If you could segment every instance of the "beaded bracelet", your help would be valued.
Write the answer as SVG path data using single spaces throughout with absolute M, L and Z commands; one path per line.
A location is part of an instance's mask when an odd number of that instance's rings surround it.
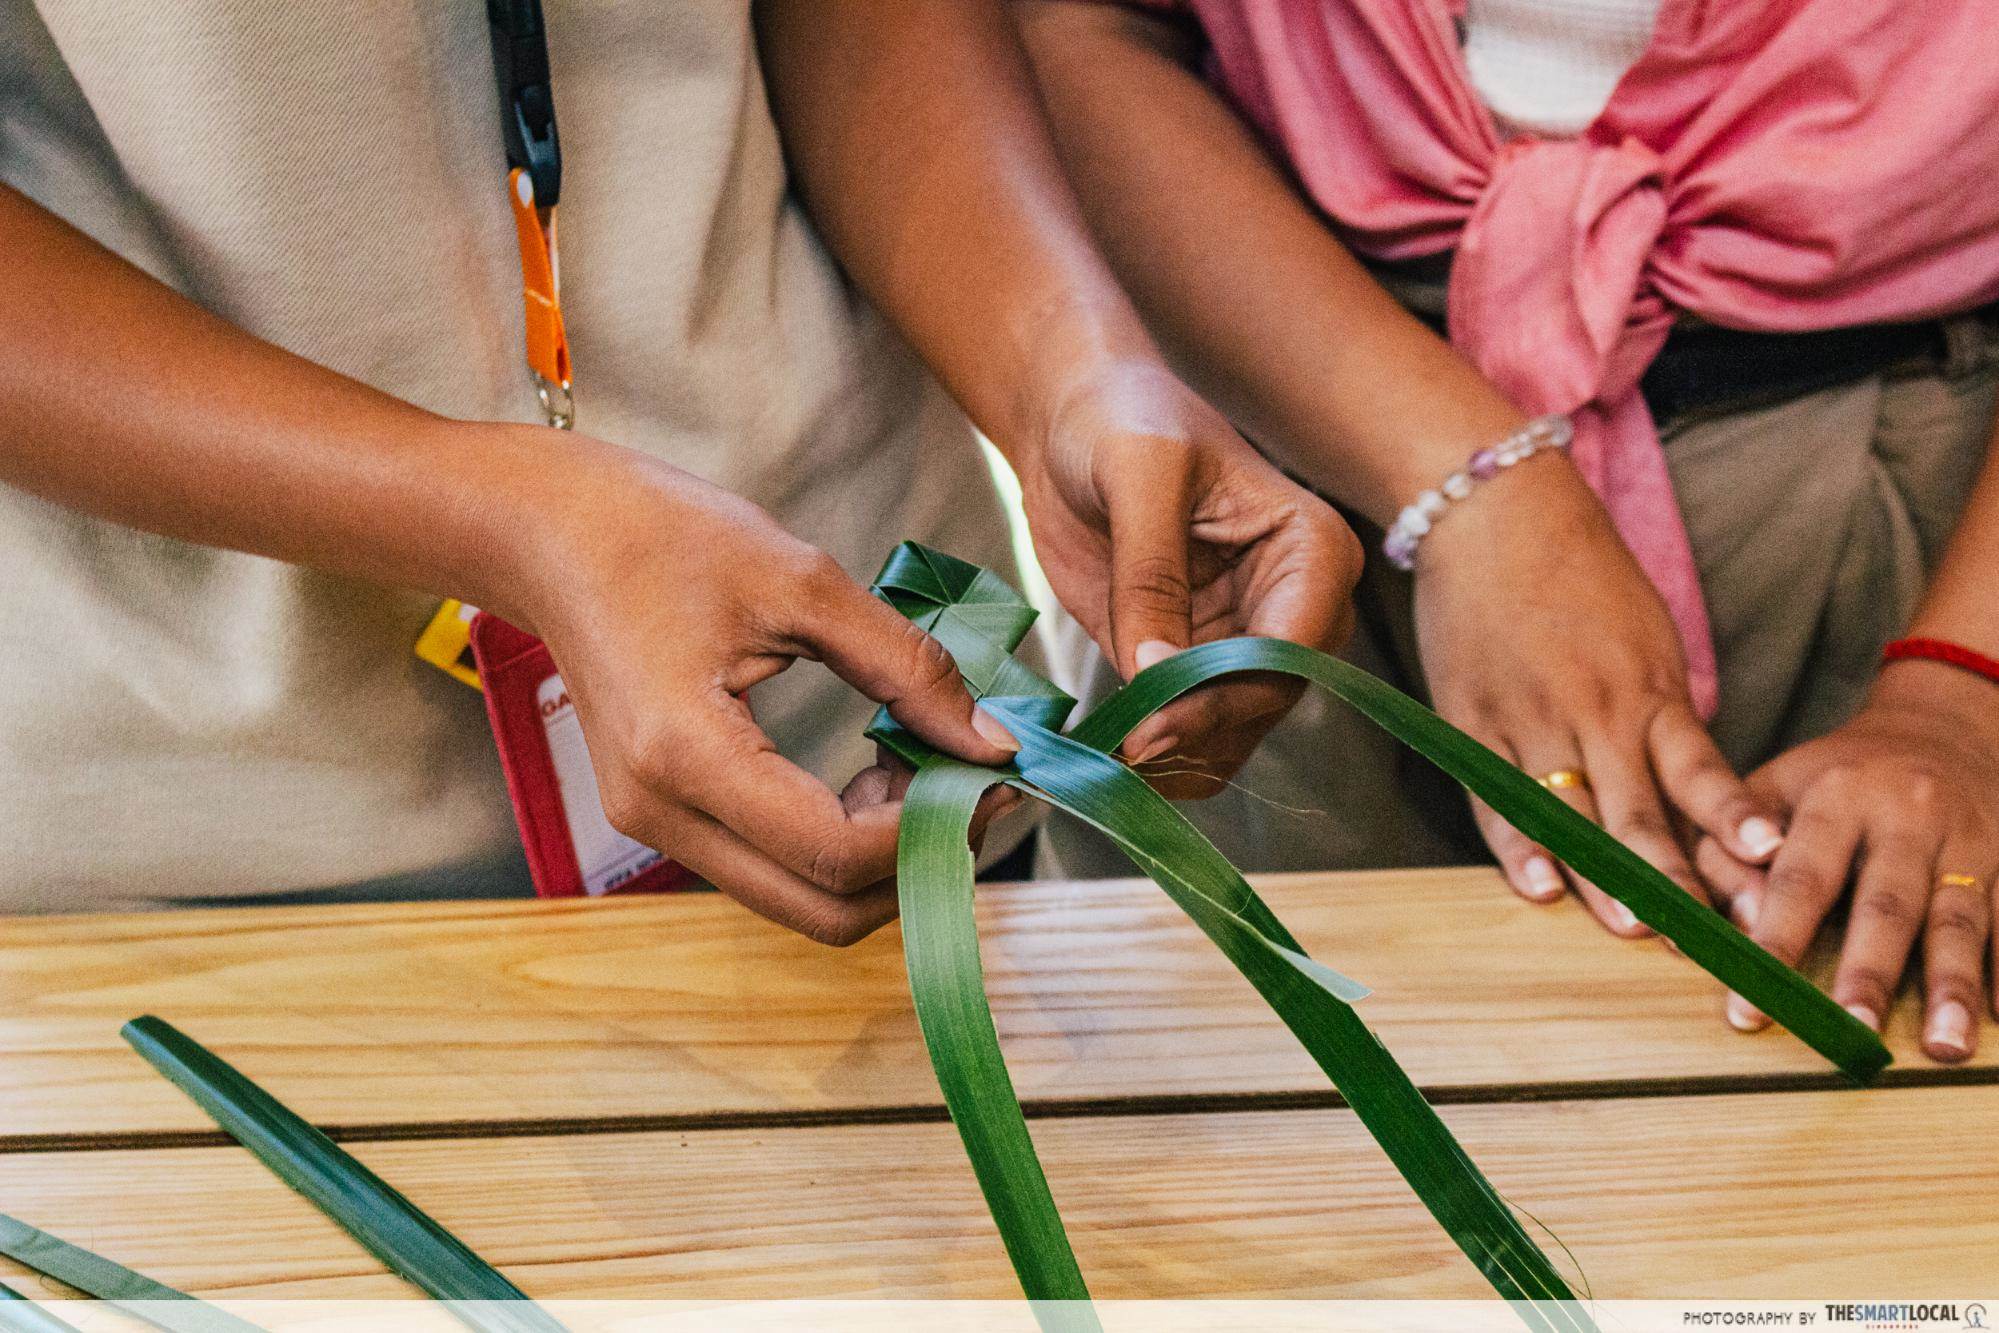
M 1388 530 L 1382 545 L 1383 554 L 1400 570 L 1413 570 L 1416 553 L 1422 539 L 1450 504 L 1468 498 L 1477 483 L 1490 480 L 1500 472 L 1548 448 L 1566 449 L 1573 437 L 1571 421 L 1564 415 L 1552 414 L 1536 418 L 1505 439 L 1472 455 L 1463 469 L 1450 475 L 1436 489 L 1423 491 L 1413 503 L 1403 509 Z

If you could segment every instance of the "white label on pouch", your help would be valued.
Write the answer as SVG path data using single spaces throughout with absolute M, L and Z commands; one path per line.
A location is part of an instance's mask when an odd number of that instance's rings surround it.
M 599 896 L 617 888 L 664 859 L 661 854 L 621 834 L 609 824 L 602 807 L 598 787 L 582 728 L 559 674 L 549 676 L 537 689 L 537 704 L 546 732 L 562 806 L 586 895 Z

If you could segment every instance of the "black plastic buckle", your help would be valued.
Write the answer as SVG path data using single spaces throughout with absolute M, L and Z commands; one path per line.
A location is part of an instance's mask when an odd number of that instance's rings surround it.
M 561 184 L 561 160 L 543 18 L 540 0 L 486 0 L 506 155 L 509 166 L 525 171 L 532 181 L 537 207 L 550 208 L 558 202 Z

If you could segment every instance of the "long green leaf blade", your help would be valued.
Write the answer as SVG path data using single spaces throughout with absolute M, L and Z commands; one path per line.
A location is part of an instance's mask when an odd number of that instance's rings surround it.
M 118 1304 L 121 1309 L 171 1333 L 261 1333 L 255 1325 L 13 1217 L 0 1214 L 0 1253 L 28 1268 L 93 1297 Z
M 1265 942 L 1302 957 L 1302 950 L 1242 876 L 1185 818 L 1130 770 L 1104 753 L 1008 714 L 999 707 L 1023 748 L 1017 760 L 1023 787 L 1103 830 L 1194 919 L 1264 997 L 1312 1055 L 1421 1200 L 1497 1291 L 1539 1327 L 1582 1330 L 1591 1326 L 1575 1307 L 1569 1287 L 1482 1176 L 1400 1065 L 1338 994 Z
M 1271 671 L 1295 676 L 1327 688 L 1460 782 L 1516 828 L 1632 910 L 1635 916 L 1675 943 L 1686 956 L 1754 1004 L 1857 1081 L 1871 1079 L 1892 1057 L 1878 1036 L 1800 974 L 1765 951 L 1622 844 L 1509 763 L 1414 700 L 1351 664 L 1290 642 L 1244 637 L 1196 646 L 1147 669 L 1102 704 L 1071 732 L 1072 739 L 1095 750 L 1112 750 L 1139 722 L 1178 696 L 1220 676 L 1239 671 Z
M 973 906 L 975 862 L 968 845 L 968 828 L 981 795 L 1005 774 L 939 757 L 920 767 L 904 798 L 897 870 L 908 974 L 917 1016 L 945 1100 L 1024 1291 L 1045 1328 L 1097 1329 L 1086 1287 L 1047 1184 L 1004 1061 L 985 994 Z
M 453 1313 L 469 1326 L 494 1333 L 556 1333 L 563 1327 L 533 1303 L 514 1285 L 389 1184 L 222 1059 L 168 1023 L 149 1015 L 127 1023 L 121 1033 L 130 1045 L 278 1177 L 342 1227 L 398 1275 L 440 1300 L 452 1303 Z
M 80 1333 L 74 1326 L 48 1312 L 25 1296 L 0 1282 L 0 1328 L 12 1333 Z

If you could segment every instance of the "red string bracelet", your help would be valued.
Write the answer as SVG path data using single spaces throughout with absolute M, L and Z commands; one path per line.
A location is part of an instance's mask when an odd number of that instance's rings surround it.
M 1912 637 L 1898 640 L 1887 645 L 1883 652 L 1883 663 L 1914 659 L 1941 662 L 1975 674 L 1999 685 L 1999 660 L 1952 642 L 1931 638 Z

